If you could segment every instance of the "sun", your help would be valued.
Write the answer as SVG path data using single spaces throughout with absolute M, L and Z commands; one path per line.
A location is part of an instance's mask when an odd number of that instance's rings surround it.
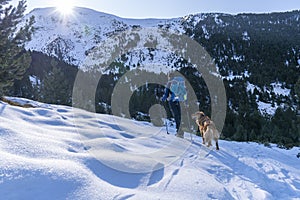
M 69 15 L 73 13 L 74 5 L 73 6 L 73 1 L 71 0 L 59 0 L 55 1 L 55 6 L 57 11 L 61 13 L 61 14 L 65 16 L 65 15 Z

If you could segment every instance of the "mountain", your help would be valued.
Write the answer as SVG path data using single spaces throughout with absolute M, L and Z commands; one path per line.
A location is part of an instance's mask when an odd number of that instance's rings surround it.
M 295 145 L 299 145 L 300 140 L 299 103 L 300 73 L 299 69 L 300 61 L 300 11 L 295 11 L 280 13 L 256 14 L 243 14 L 233 15 L 218 13 L 195 14 L 173 19 L 126 19 L 84 8 L 74 8 L 74 15 L 62 16 L 53 8 L 34 9 L 27 15 L 24 21 L 34 14 L 36 22 L 35 26 L 36 30 L 31 41 L 26 44 L 26 48 L 32 51 L 32 64 L 24 79 L 16 84 L 14 89 L 10 95 L 19 96 L 51 103 L 70 105 L 72 101 L 72 94 L 77 71 L 82 70 L 91 76 L 85 80 L 86 88 L 82 88 L 80 93 L 83 98 L 91 96 L 87 91 L 98 73 L 102 75 L 94 97 L 84 99 L 84 107 L 88 110 L 95 106 L 96 112 L 112 114 L 111 104 L 115 87 L 124 83 L 129 83 L 132 94 L 129 107 L 131 118 L 149 120 L 149 110 L 154 104 L 158 104 L 164 88 L 161 84 L 150 84 L 152 80 L 145 79 L 145 85 L 140 87 L 133 81 L 143 70 L 156 75 L 166 76 L 169 71 L 177 69 L 184 75 L 191 85 L 196 96 L 199 109 L 210 115 L 212 102 L 209 89 L 202 73 L 197 72 L 190 60 L 184 58 L 167 48 L 171 40 L 162 37 L 163 33 L 175 35 L 174 40 L 186 36 L 202 47 L 214 64 L 214 68 L 210 73 L 222 78 L 226 92 L 226 118 L 223 133 L 223 138 L 241 141 L 259 141 L 265 143 L 275 143 L 289 148 Z M 123 44 L 138 45 L 137 49 L 127 52 L 122 52 L 106 66 L 104 72 L 99 65 L 108 57 L 112 57 L 122 39 L 114 37 L 129 32 L 133 33 L 123 38 Z M 135 73 L 134 79 L 125 75 L 131 71 Z M 168 117 L 172 117 L 167 105 L 163 105 L 166 109 Z M 146 30 L 157 30 L 157 34 L 152 32 L 149 37 Z M 59 88 L 65 91 L 59 93 L 52 88 Z M 158 48 L 153 48 L 158 37 Z M 139 37 L 134 38 L 137 31 Z M 144 41 L 137 42 L 137 38 Z M 122 111 L 118 115 L 125 115 Z
M 25 19 L 35 16 L 36 21 L 35 25 L 36 31 L 33 37 L 34 39 L 27 44 L 25 48 L 41 52 L 47 55 L 54 56 L 69 63 L 80 67 L 90 52 L 102 42 L 106 40 L 113 35 L 119 33 L 139 27 L 145 28 L 154 27 L 166 28 L 170 30 L 174 30 L 181 34 L 186 34 L 201 44 L 210 54 L 214 59 L 222 75 L 226 76 L 230 79 L 241 76 L 247 71 L 249 76 L 251 68 L 250 64 L 260 67 L 264 64 L 272 64 L 270 63 L 263 63 L 264 59 L 273 59 L 274 63 L 278 62 L 278 64 L 293 67 L 298 66 L 300 61 L 298 41 L 299 37 L 299 20 L 300 12 L 296 11 L 283 13 L 259 14 L 246 14 L 232 15 L 217 13 L 189 15 L 181 18 L 171 19 L 126 19 L 85 8 L 74 8 L 74 15 L 63 16 L 53 8 L 46 8 L 42 9 L 35 9 L 28 14 Z M 268 57 L 259 59 L 258 56 L 263 56 Z M 144 64 L 143 60 L 139 60 L 140 64 Z M 275 57 L 280 52 L 279 57 Z
M 254 199 L 298 199 L 300 191 L 299 160 L 296 156 L 300 148 L 288 150 L 280 149 L 272 144 L 268 147 L 254 143 L 220 141 L 220 151 L 202 145 L 201 138 L 194 135 L 191 143 L 189 133 L 185 133 L 185 139 L 181 139 L 174 136 L 174 131 L 170 128 L 171 135 L 166 134 L 165 127 L 155 127 L 151 124 L 146 122 L 139 122 L 110 115 L 97 114 L 66 106 L 46 104 L 25 99 L 15 98 L 8 98 L 21 105 L 30 104 L 35 108 L 25 108 L 12 106 L 0 101 L 0 195 L 2 199 L 139 199 Z
M 143 20 L 131 19 L 125 19 L 112 15 L 85 8 L 76 7 L 74 10 L 72 15 L 63 16 L 54 8 L 35 9 L 25 16 L 25 20 L 35 15 L 36 22 L 35 25 L 36 31 L 33 37 L 34 39 L 26 45 L 26 48 L 37 51 L 42 52 L 47 55 L 54 56 L 67 62 L 78 66 L 82 65 L 88 53 L 100 43 L 100 42 L 105 40 L 112 35 L 135 27 L 146 27 L 163 26 L 166 24 L 178 24 L 177 30 L 180 26 L 179 23 L 179 19 L 172 19 L 168 20 L 160 19 L 147 19 Z

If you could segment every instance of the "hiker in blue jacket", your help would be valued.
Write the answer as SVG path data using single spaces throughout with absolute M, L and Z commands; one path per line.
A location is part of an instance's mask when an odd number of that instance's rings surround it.
M 175 76 L 172 74 L 168 76 L 169 81 L 168 82 L 165 89 L 165 92 L 161 100 L 164 101 L 168 100 L 170 108 L 176 124 L 176 136 L 182 138 L 184 137 L 184 133 L 181 128 L 180 123 L 181 125 L 181 113 L 180 102 L 182 101 L 186 101 L 187 97 L 186 89 L 185 87 L 184 78 L 179 76 Z

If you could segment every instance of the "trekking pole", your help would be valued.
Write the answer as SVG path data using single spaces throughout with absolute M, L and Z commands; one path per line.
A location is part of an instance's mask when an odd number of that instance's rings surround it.
M 166 128 L 167 134 L 169 134 L 168 130 L 168 126 L 167 115 L 166 118 L 164 120 L 164 124 Z M 163 114 L 162 110 L 160 109 L 161 116 L 164 117 Z M 160 105 L 163 107 L 164 107 L 162 104 Z
M 190 131 L 191 142 L 193 142 L 193 133 Z M 190 115 L 188 115 L 188 119 L 189 127 L 191 127 L 189 116 Z M 188 114 L 188 112 L 186 113 Z
M 168 119 L 166 117 L 165 122 L 165 123 L 167 134 L 169 134 L 168 129 L 168 120 L 167 122 Z
M 186 110 L 188 122 L 188 126 L 191 128 L 190 118 L 188 110 L 187 106 L 188 107 L 186 104 Z M 191 142 L 193 142 L 193 136 L 191 135 L 193 135 L 191 131 L 190 132 Z

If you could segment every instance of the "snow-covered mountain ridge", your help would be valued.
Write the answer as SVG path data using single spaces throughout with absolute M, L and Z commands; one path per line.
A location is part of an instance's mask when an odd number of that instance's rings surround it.
M 172 134 L 167 135 L 164 127 L 155 127 L 148 123 L 134 121 L 109 115 L 96 114 L 69 107 L 39 103 L 25 99 L 9 98 L 14 101 L 33 104 L 36 108 L 24 108 L 12 106 L 0 101 L 0 196 L 4 199 L 100 199 L 107 200 L 114 199 L 118 200 L 129 199 L 171 199 L 175 200 L 192 199 L 300 199 L 300 181 L 299 160 L 296 156 L 300 148 L 288 150 L 279 149 L 272 144 L 270 148 L 254 143 L 244 143 L 220 141 L 220 151 L 208 149 L 201 144 L 201 138 L 194 136 L 191 143 L 189 133 L 185 133 L 185 140 L 176 137 Z
M 29 42 L 26 46 L 27 49 L 33 50 L 45 53 L 46 55 L 55 56 L 73 65 L 81 66 L 89 52 L 99 43 L 114 34 L 136 27 L 144 27 L 173 26 L 177 26 L 172 28 L 180 30 L 179 19 L 145 19 L 141 20 L 137 19 L 124 19 L 116 16 L 95 11 L 90 9 L 75 7 L 72 15 L 63 16 L 53 8 L 35 9 L 26 16 L 26 19 L 34 15 L 36 21 L 35 25 L 36 30 L 33 36 L 33 40 Z
M 81 68 L 87 69 L 92 68 L 84 66 L 85 60 L 98 45 L 104 42 L 113 35 L 129 30 L 140 28 L 161 28 L 178 32 L 178 34 L 186 34 L 205 48 L 214 60 L 218 70 L 225 80 L 233 82 L 237 79 L 250 79 L 249 83 L 255 85 L 262 91 L 264 90 L 262 83 L 257 83 L 256 79 L 260 80 L 265 77 L 257 77 L 262 75 L 261 71 L 266 71 L 272 77 L 264 80 L 267 87 L 273 84 L 280 84 L 287 89 L 291 89 L 289 78 L 282 80 L 276 76 L 288 77 L 289 74 L 285 75 L 288 71 L 292 74 L 299 69 L 300 57 L 300 50 L 297 44 L 300 26 L 298 22 L 300 14 L 299 11 L 284 13 L 256 14 L 245 14 L 233 15 L 218 13 L 196 14 L 174 19 L 126 19 L 85 8 L 75 8 L 72 15 L 63 16 L 53 8 L 45 8 L 41 9 L 35 9 L 28 14 L 25 18 L 26 20 L 34 14 L 36 22 L 35 25 L 36 30 L 30 42 L 26 44 L 26 48 L 32 50 L 40 52 L 50 56 L 54 56 L 68 63 L 73 64 Z M 136 52 L 129 52 L 118 60 L 131 68 L 138 66 L 151 66 L 155 65 L 172 67 L 185 65 L 171 52 L 164 52 L 158 49 L 146 50 L 148 49 L 141 49 Z M 270 70 L 276 66 L 283 69 Z M 285 67 L 292 68 L 292 70 L 284 70 Z M 266 47 L 266 51 L 258 52 Z
M 31 41 L 26 44 L 26 48 L 35 51 L 42 52 L 47 55 L 54 56 L 68 63 L 81 67 L 86 58 L 97 45 L 113 35 L 127 30 L 131 30 L 138 27 L 145 28 L 153 27 L 176 31 L 180 34 L 185 34 L 197 41 L 200 45 L 204 46 L 214 59 L 223 77 L 230 76 L 230 74 L 239 75 L 246 73 L 248 66 L 244 66 L 244 69 L 232 69 L 232 66 L 227 66 L 226 61 L 233 60 L 239 63 L 244 63 L 248 56 L 245 53 L 244 44 L 237 45 L 232 37 L 237 35 L 231 35 L 231 29 L 236 29 L 236 34 L 240 34 L 241 42 L 246 43 L 248 46 L 256 42 L 258 35 L 254 32 L 259 32 L 264 31 L 266 35 L 273 32 L 280 34 L 281 30 L 286 34 L 296 33 L 299 28 L 299 11 L 287 13 L 255 14 L 247 14 L 233 15 L 218 13 L 196 14 L 173 19 L 127 19 L 85 8 L 76 7 L 71 15 L 62 15 L 54 8 L 45 8 L 35 9 L 25 16 L 24 21 L 34 15 L 36 23 L 34 25 L 36 30 Z M 294 63 L 300 62 L 299 49 L 292 43 L 288 53 L 294 55 L 296 60 L 290 60 L 290 58 L 286 58 L 281 62 L 288 66 Z M 148 63 L 146 61 L 136 59 L 138 55 L 132 55 L 130 59 L 139 60 L 130 64 L 132 65 Z M 213 39 L 220 34 L 230 34 L 227 38 L 220 38 L 217 42 Z M 210 50 L 206 43 L 217 45 L 216 42 L 223 43 L 221 47 L 216 46 Z M 290 26 L 289 30 L 280 27 Z M 227 46 L 225 39 L 232 46 Z M 175 58 L 171 57 L 169 60 Z

